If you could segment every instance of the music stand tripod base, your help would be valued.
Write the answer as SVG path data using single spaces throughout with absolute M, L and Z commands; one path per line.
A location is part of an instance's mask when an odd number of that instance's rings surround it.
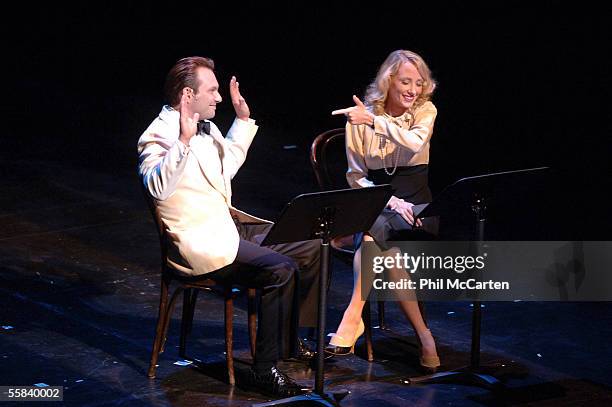
M 490 375 L 474 372 L 468 369 L 464 371 L 459 369 L 452 371 L 445 371 L 417 377 L 410 377 L 403 380 L 403 382 L 409 385 L 414 385 L 432 383 L 453 383 L 471 385 L 485 388 L 494 391 L 501 390 L 503 387 L 502 383 L 496 378 Z
M 264 403 L 253 404 L 252 407 L 262 407 L 277 406 L 282 404 L 295 405 L 311 405 L 309 404 L 333 407 L 339 406 L 339 402 L 350 393 L 346 390 L 345 391 L 330 393 L 325 393 L 322 395 L 314 392 L 302 395 L 287 398 L 280 400 L 276 400 Z

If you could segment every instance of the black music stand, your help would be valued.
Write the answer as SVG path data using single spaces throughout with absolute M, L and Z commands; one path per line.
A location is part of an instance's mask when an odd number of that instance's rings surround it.
M 389 184 L 366 188 L 337 190 L 299 195 L 286 205 L 279 218 L 262 242 L 262 246 L 267 245 L 315 239 L 321 239 L 321 250 L 318 317 L 317 332 L 317 351 L 315 389 L 313 393 L 252 405 L 257 407 L 274 406 L 285 404 L 316 404 L 328 406 L 334 406 L 347 395 L 347 391 L 331 394 L 324 392 L 324 348 L 327 299 L 327 288 L 329 261 L 329 241 L 338 236 L 350 235 L 368 230 L 385 207 L 392 194 L 392 189 Z
M 476 227 L 476 242 L 483 242 L 487 208 L 487 203 L 495 200 L 520 197 L 520 191 L 533 184 L 535 176 L 543 174 L 548 167 L 533 168 L 488 174 L 463 178 L 448 186 L 430 203 L 413 208 L 415 219 L 433 216 L 468 216 L 470 212 Z M 409 384 L 440 383 L 455 383 L 475 385 L 493 390 L 501 389 L 501 382 L 496 378 L 488 374 L 483 373 L 484 368 L 490 370 L 496 367 L 491 364 L 484 366 L 480 364 L 481 306 L 481 301 L 474 300 L 472 314 L 472 330 L 470 366 L 450 371 L 445 371 L 423 376 L 407 378 L 403 382 Z

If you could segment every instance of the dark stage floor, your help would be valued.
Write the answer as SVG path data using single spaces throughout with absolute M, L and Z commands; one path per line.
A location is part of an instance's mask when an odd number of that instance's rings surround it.
M 175 312 L 166 352 L 161 356 L 157 379 L 149 380 L 146 375 L 154 331 L 159 291 L 158 239 L 133 171 L 83 165 L 72 167 L 38 159 L 1 162 L 2 175 L 0 253 L 0 385 L 32 385 L 36 383 L 64 386 L 64 404 L 79 406 L 205 406 L 247 405 L 267 399 L 225 384 L 221 379 L 223 363 L 222 302 L 200 296 L 188 352 L 207 363 L 205 371 L 189 366 L 176 366 L 180 304 Z M 608 303 L 487 303 L 483 310 L 482 361 L 505 360 L 513 367 L 502 376 L 507 391 L 498 396 L 477 387 L 449 384 L 410 386 L 403 384 L 406 377 L 416 375 L 418 353 L 413 333 L 394 305 L 387 306 L 390 331 L 375 330 L 375 350 L 379 360 L 370 364 L 364 358 L 363 338 L 358 342 L 357 355 L 333 361 L 326 366 L 326 389 L 347 388 L 352 393 L 341 403 L 346 406 L 409 405 L 429 406 L 458 405 L 561 406 L 612 405 L 612 349 L 608 347 L 612 329 L 612 305 Z M 278 159 L 267 163 L 277 172 L 260 188 L 255 182 L 263 176 L 253 164 L 247 163 L 235 186 L 237 206 L 263 216 L 273 217 L 287 199 L 298 193 L 315 190 L 305 156 L 305 145 L 292 150 L 275 149 Z M 471 313 L 470 303 L 427 303 L 427 315 L 445 368 L 457 368 L 469 361 Z M 329 327 L 335 327 L 349 298 L 352 281 L 349 269 L 338 261 L 335 265 L 330 294 Z M 249 362 L 245 307 L 241 297 L 235 311 L 235 346 L 239 373 Z M 313 384 L 314 371 L 298 363 L 285 363 L 281 366 L 300 382 Z M 286 163 L 292 163 L 298 171 L 284 171 Z

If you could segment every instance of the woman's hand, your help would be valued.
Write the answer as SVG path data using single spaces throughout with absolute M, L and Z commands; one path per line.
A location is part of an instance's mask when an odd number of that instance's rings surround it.
M 420 219 L 416 218 L 416 225 L 415 222 L 414 215 L 412 209 L 414 204 L 403 200 L 394 196 L 392 196 L 386 207 L 397 212 L 412 226 L 413 224 L 417 227 L 422 227 L 422 223 Z
M 356 106 L 348 108 L 333 111 L 331 115 L 336 115 L 343 114 L 347 117 L 348 123 L 356 125 L 365 124 L 370 126 L 374 126 L 374 121 L 375 115 L 368 111 L 365 106 L 357 96 L 353 95 L 353 100 Z

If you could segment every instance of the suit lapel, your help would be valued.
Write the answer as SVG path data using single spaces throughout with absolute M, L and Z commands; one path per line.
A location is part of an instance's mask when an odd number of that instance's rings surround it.
M 211 126 L 211 132 L 210 136 L 214 139 L 219 150 L 219 156 L 223 166 L 227 159 L 229 159 L 227 156 L 226 142 L 225 138 L 218 132 L 217 128 Z M 223 193 L 229 205 L 231 206 L 231 194 L 232 196 L 231 187 L 231 180 L 228 175 L 226 171 L 222 171 L 222 173 L 224 184 L 224 188 Z
M 212 187 L 221 193 L 226 199 L 228 198 L 225 186 L 225 181 L 222 172 L 222 166 L 220 152 L 216 147 L 202 136 L 194 136 L 198 138 L 191 142 L 191 149 L 197 159 L 197 160 L 202 172 Z

